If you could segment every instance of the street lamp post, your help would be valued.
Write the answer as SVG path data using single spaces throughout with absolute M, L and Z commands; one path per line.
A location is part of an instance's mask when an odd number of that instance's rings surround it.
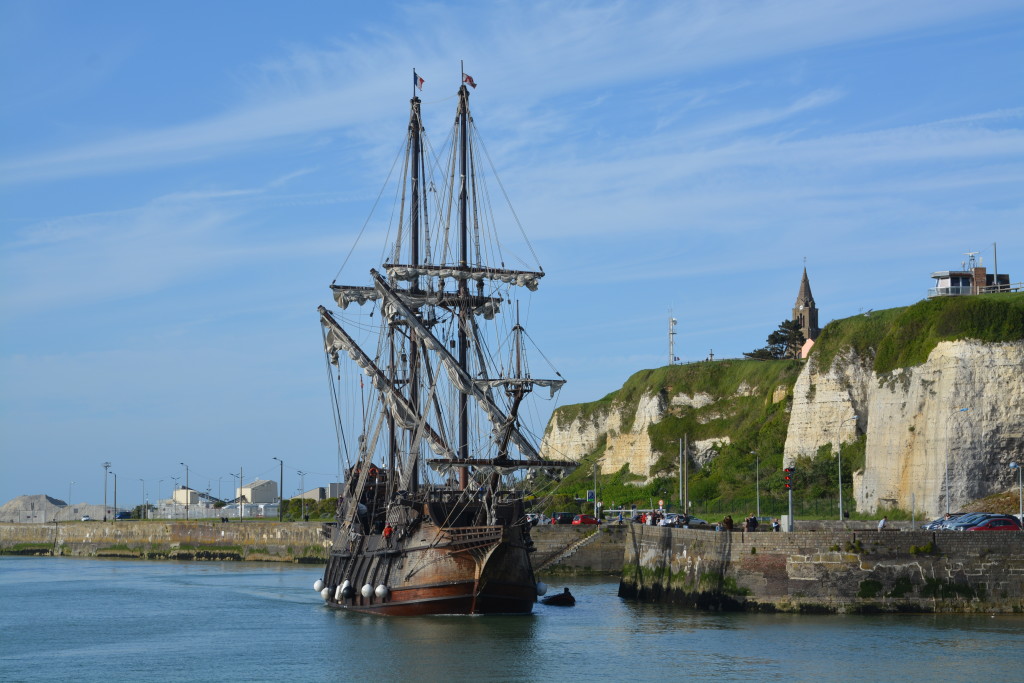
M 271 459 L 277 460 L 280 464 L 279 483 L 279 521 L 283 522 L 283 490 L 284 492 L 283 483 L 283 460 L 275 456 Z
M 116 522 L 118 509 L 117 504 L 117 474 L 112 472 L 114 479 L 113 497 L 114 519 Z
M 755 450 L 750 453 L 755 455 L 755 479 L 756 501 L 756 515 L 759 520 L 761 514 L 759 492 L 759 455 Z
M 1009 468 L 1017 470 L 1019 491 L 1019 519 L 1022 524 L 1022 528 L 1024 528 L 1024 466 L 1016 462 L 1012 462 L 1009 464 Z
M 839 492 L 839 520 L 841 523 L 844 519 L 842 484 L 841 449 L 841 443 L 840 439 L 842 426 L 846 423 L 857 419 L 855 415 L 840 421 L 837 427 L 836 441 L 837 449 L 838 466 Z
M 111 463 L 109 461 L 103 463 L 102 466 L 104 469 L 104 513 L 103 518 L 105 522 L 107 518 L 107 483 L 110 466 L 111 468 Z
M 142 482 L 142 501 L 143 505 L 141 518 L 144 520 L 148 519 L 147 510 L 147 502 L 145 490 L 145 483 L 144 479 L 140 478 L 139 481 Z
M 180 477 L 172 477 L 171 478 L 173 482 L 172 495 L 173 518 L 177 520 L 177 504 L 176 493 L 178 489 L 178 484 L 180 480 Z
M 945 454 L 945 499 L 946 515 L 950 514 L 950 494 L 949 457 L 950 448 L 949 441 L 949 423 L 951 419 L 959 413 L 967 412 L 968 408 L 957 408 L 947 416 L 945 428 L 946 435 Z
M 189 520 L 189 508 L 191 495 L 191 490 L 189 486 L 189 466 L 182 462 L 179 464 L 185 467 L 186 473 L 186 484 L 185 488 L 186 502 L 185 504 L 186 520 Z
M 296 473 L 300 476 L 300 491 L 302 510 L 302 519 L 305 520 L 305 497 L 304 478 L 305 472 L 300 470 Z

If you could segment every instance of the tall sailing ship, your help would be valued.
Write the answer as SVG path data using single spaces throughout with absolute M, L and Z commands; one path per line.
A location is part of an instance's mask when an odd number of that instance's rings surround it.
M 552 398 L 565 381 L 556 373 L 549 379 L 533 378 L 529 369 L 528 336 L 520 323 L 518 298 L 536 290 L 544 273 L 539 263 L 532 269 L 513 269 L 493 221 L 495 213 L 479 166 L 486 156 L 470 113 L 468 84 L 477 87 L 465 73 L 458 93 L 455 122 L 446 153 L 432 156 L 421 118 L 421 102 L 415 91 L 423 82 L 415 75 L 403 161 L 404 171 L 389 232 L 393 239 L 379 270 L 371 268 L 368 286 L 330 285 L 340 312 L 319 307 L 340 449 L 346 472 L 332 533 L 330 554 L 323 577 L 315 586 L 330 607 L 389 615 L 530 613 L 542 589 L 531 567 L 532 540 L 522 486 L 533 470 L 544 469 L 554 474 L 572 464 L 542 459 L 524 418 L 525 401 L 535 387 L 546 387 Z M 357 436 L 346 432 L 346 419 L 358 424 Z

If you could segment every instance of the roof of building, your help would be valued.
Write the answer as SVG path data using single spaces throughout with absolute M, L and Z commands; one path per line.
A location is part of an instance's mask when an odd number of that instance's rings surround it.
M 795 305 L 798 307 L 802 305 L 807 306 L 814 306 L 814 301 L 809 282 L 806 267 L 804 267 L 800 288 L 797 297 Z

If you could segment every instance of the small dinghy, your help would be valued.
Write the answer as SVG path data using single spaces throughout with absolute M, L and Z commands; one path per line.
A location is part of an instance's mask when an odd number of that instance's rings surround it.
M 574 606 L 576 601 L 574 596 L 570 592 L 568 587 L 565 587 L 563 593 L 554 595 L 548 597 L 542 598 L 541 602 L 546 605 L 563 606 Z

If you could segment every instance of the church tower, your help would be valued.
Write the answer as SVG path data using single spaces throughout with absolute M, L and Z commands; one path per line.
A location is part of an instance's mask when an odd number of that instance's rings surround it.
M 818 325 L 818 312 L 811 291 L 807 274 L 805 266 L 799 291 L 792 313 L 792 320 L 799 322 L 805 338 L 811 340 L 816 340 L 820 332 Z

